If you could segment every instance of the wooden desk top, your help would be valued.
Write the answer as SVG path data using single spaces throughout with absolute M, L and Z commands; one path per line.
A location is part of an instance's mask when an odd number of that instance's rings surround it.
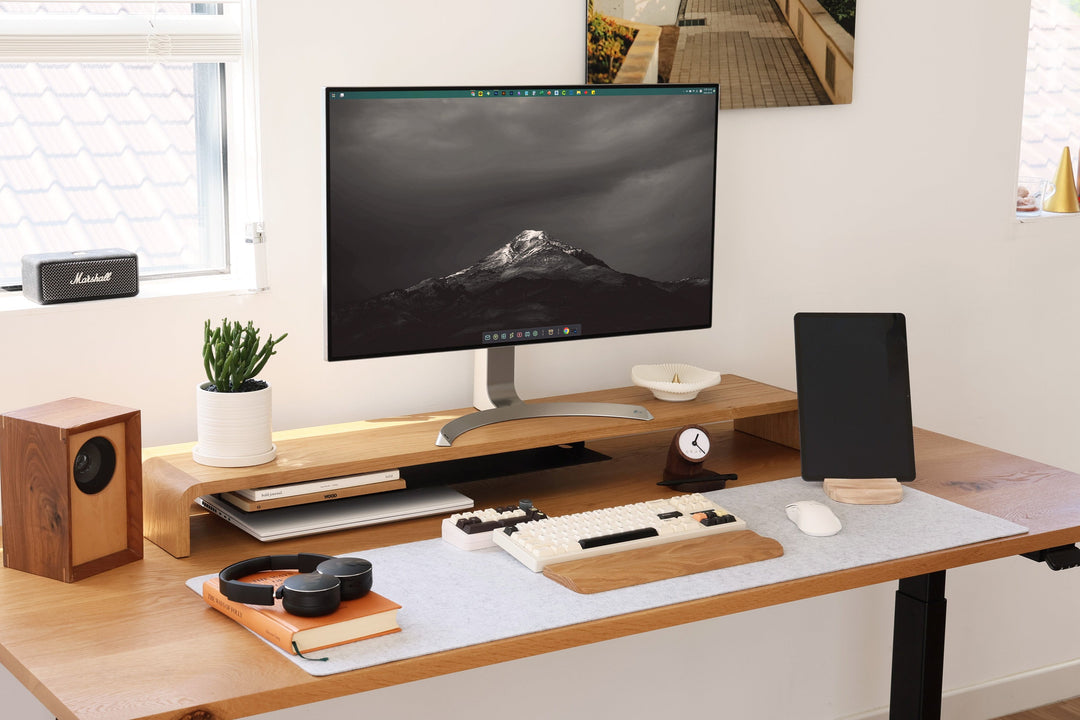
M 201 719 L 240 717 L 731 613 L 763 607 L 1080 541 L 1080 475 L 932 433 L 916 430 L 917 479 L 911 486 L 1030 527 L 1028 534 L 752 589 L 589 623 L 588 633 L 569 627 L 321 678 L 308 675 L 242 628 L 209 607 L 183 584 L 187 578 L 213 572 L 245 556 L 303 551 L 333 554 L 437 537 L 441 518 L 433 517 L 264 545 L 216 518 L 205 515 L 192 520 L 192 556 L 177 560 L 147 541 L 143 560 L 70 585 L 4 568 L 0 570 L 0 661 L 61 720 L 180 719 L 202 709 Z M 482 508 L 530 497 L 550 515 L 639 501 L 665 494 L 655 483 L 665 460 L 670 431 L 597 441 L 590 446 L 613 456 L 613 460 L 577 468 L 546 471 L 459 486 Z M 731 430 L 729 422 L 711 426 L 716 451 L 708 466 L 720 472 L 738 472 L 741 485 L 799 475 L 798 452 Z

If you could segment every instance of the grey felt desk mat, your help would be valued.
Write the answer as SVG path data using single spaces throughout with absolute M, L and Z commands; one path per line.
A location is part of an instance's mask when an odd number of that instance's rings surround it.
M 890 505 L 851 505 L 833 502 L 824 495 L 821 485 L 795 478 L 707 493 L 713 500 L 747 522 L 749 529 L 780 542 L 785 550 L 782 557 L 595 594 L 578 594 L 538 573 L 533 573 L 498 547 L 466 551 L 436 539 L 352 553 L 373 562 L 374 590 L 403 605 L 398 617 L 402 632 L 327 649 L 311 655 L 330 659 L 322 663 L 291 655 L 266 644 L 312 675 L 325 675 L 736 591 L 1023 533 L 1026 527 L 905 487 L 902 502 Z M 786 516 L 784 508 L 790 501 L 814 499 L 830 505 L 844 526 L 839 534 L 823 538 L 804 536 Z M 215 574 L 188 579 L 187 586 L 201 596 L 202 582 Z M 659 487 L 656 498 L 668 494 Z

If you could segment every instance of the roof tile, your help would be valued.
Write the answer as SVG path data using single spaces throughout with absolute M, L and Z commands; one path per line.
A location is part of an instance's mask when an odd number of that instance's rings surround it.
M 1064 147 L 1075 148 L 1080 142 L 1080 26 L 1080 16 L 1055 0 L 1032 0 L 1028 48 L 1028 58 L 1021 139 L 1020 175 L 1029 175 L 1053 179 Z

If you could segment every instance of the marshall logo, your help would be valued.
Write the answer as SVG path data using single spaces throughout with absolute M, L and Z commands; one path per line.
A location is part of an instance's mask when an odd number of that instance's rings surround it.
M 74 285 L 109 282 L 112 276 L 112 272 L 110 271 L 103 274 L 99 273 L 92 275 L 85 275 L 79 270 L 69 284 Z

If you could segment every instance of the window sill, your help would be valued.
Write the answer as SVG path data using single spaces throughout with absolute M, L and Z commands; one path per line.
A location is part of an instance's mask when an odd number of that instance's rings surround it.
M 1017 221 L 1022 224 L 1027 224 L 1047 222 L 1051 222 L 1073 218 L 1074 219 L 1080 219 L 1080 213 L 1057 213 L 1046 211 L 1041 211 L 1038 213 L 1033 213 L 1026 215 L 1017 213 Z
M 0 315 L 58 311 L 68 311 L 86 308 L 87 306 L 100 307 L 104 304 L 110 305 L 119 303 L 152 302 L 166 298 L 196 296 L 228 296 L 253 294 L 259 291 L 252 288 L 253 283 L 235 274 L 221 274 L 195 277 L 148 279 L 140 279 L 139 294 L 134 297 L 40 305 L 28 299 L 19 291 L 0 291 Z
M 1014 237 L 1023 240 L 1066 241 L 1073 243 L 1080 241 L 1080 213 L 1050 213 L 1044 211 L 1037 215 L 1026 217 L 1017 216 Z

